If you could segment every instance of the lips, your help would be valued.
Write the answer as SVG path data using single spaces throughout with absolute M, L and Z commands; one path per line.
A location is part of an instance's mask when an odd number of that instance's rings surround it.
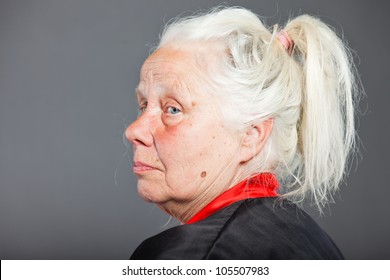
M 155 170 L 157 169 L 149 165 L 142 162 L 137 161 L 137 162 L 134 163 L 133 169 L 134 173 L 143 173 L 151 170 Z

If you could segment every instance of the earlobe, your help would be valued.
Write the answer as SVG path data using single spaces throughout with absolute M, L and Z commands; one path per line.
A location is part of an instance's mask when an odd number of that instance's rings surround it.
M 273 119 L 271 118 L 259 123 L 253 124 L 246 130 L 241 143 L 241 162 L 244 163 L 250 160 L 259 154 L 262 150 L 270 135 L 272 131 L 273 125 Z

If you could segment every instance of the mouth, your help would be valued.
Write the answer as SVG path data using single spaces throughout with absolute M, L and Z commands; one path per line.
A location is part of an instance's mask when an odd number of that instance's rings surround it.
M 156 168 L 142 162 L 136 161 L 138 162 L 134 162 L 133 168 L 133 172 L 136 174 L 140 174 L 145 172 L 153 170 L 157 170 Z

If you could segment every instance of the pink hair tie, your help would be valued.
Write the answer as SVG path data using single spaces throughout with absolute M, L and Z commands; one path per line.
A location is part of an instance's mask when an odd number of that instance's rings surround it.
M 293 41 L 289 36 L 285 30 L 281 30 L 276 36 L 288 53 L 288 55 L 292 56 L 291 55 L 294 47 L 294 43 Z

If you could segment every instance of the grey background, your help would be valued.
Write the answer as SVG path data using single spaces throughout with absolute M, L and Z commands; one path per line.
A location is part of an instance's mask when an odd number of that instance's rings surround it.
M 137 85 L 139 68 L 149 52 L 149 46 L 156 44 L 162 23 L 179 14 L 219 5 L 222 1 L 190 0 L 149 1 L 101 0 L 0 0 L 0 259 L 126 259 L 141 241 L 171 225 L 169 218 L 154 206 L 141 201 L 137 195 L 135 178 L 131 170 L 131 152 L 122 137 L 125 128 L 137 115 L 133 89 Z M 259 1 L 225 1 L 230 5 L 242 5 L 265 17 L 267 24 L 283 23 L 290 16 L 306 13 L 317 15 L 339 31 L 343 30 L 345 37 L 361 60 L 356 60 L 367 95 L 361 106 L 367 112 L 360 119 L 359 133 L 364 146 L 362 150 L 363 159 L 357 169 L 353 169 L 335 204 L 330 206 L 325 217 L 316 217 L 349 259 L 390 259 L 389 189 L 387 180 L 389 152 L 389 60 L 390 43 L 387 29 L 390 23 L 386 1 L 352 1 L 331 0 Z

